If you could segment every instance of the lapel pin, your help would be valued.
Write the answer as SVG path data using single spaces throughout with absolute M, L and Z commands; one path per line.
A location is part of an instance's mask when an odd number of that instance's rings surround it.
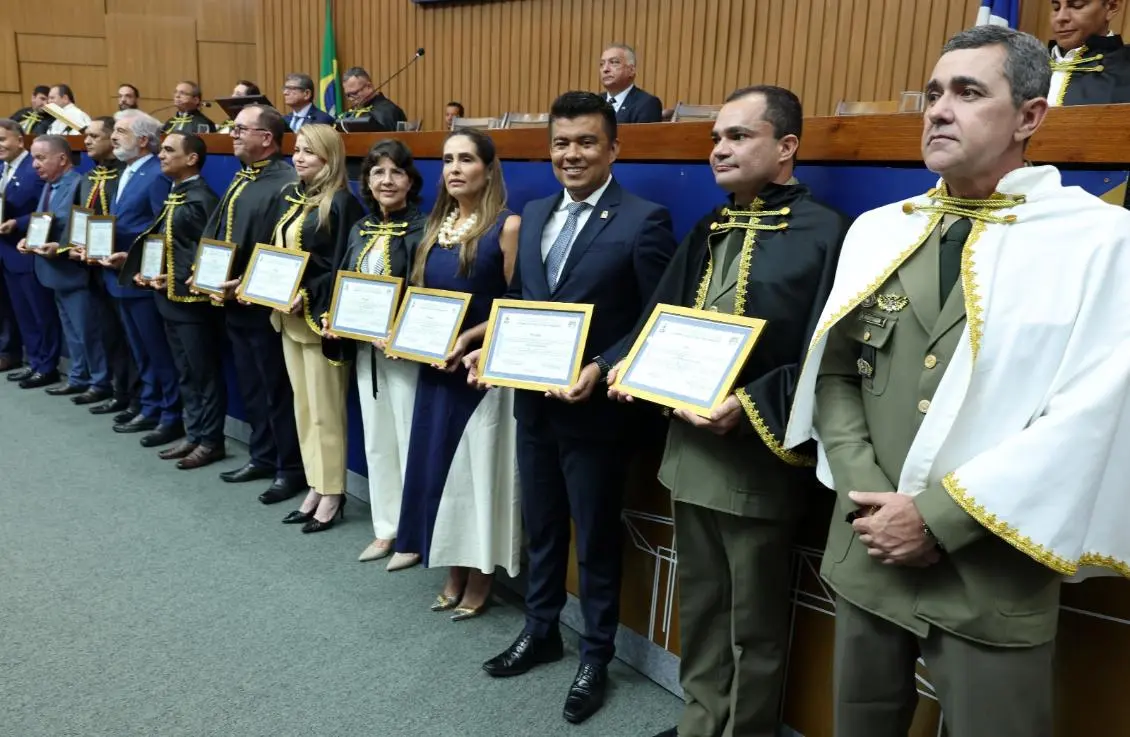
M 602 219 L 607 219 L 609 214 L 608 210 L 603 210 L 600 215 L 601 220 Z

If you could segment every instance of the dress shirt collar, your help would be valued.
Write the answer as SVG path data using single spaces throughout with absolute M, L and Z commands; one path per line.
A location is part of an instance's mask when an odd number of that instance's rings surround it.
M 26 149 L 18 155 L 14 161 L 8 163 L 7 170 L 9 173 L 8 177 L 14 176 L 14 173 L 23 162 L 25 158 L 30 154 Z
M 610 174 L 605 183 L 582 201 L 594 208 L 612 181 L 612 177 Z M 575 202 L 567 189 L 555 209 L 558 212 L 566 210 L 570 204 Z
M 1058 44 L 1053 43 L 1052 48 L 1053 59 L 1056 61 L 1061 61 L 1076 58 L 1079 54 L 1079 47 L 1067 51 L 1063 51 Z M 1115 35 L 1112 29 L 1105 36 L 1109 38 Z
M 145 164 L 149 159 L 153 158 L 153 153 L 146 153 L 125 167 L 125 171 L 129 172 L 131 176 L 139 170 L 141 166 Z
M 631 90 L 634 89 L 634 84 L 631 84 L 619 93 L 613 96 L 611 104 L 618 110 L 623 104 Z
M 311 111 L 313 107 L 312 103 L 311 103 L 306 105 L 306 106 L 299 110 L 295 110 L 292 114 L 293 117 L 296 117 L 307 121 L 310 117 Z

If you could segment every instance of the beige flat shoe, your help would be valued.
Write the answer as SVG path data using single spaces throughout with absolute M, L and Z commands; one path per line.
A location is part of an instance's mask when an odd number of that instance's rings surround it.
M 387 567 L 388 572 L 398 571 L 418 565 L 421 561 L 421 555 L 412 553 L 403 553 L 397 552 L 393 554 Z
M 376 539 L 366 547 L 358 559 L 360 562 L 364 562 L 376 560 L 386 557 L 392 553 L 393 540 L 386 540 Z

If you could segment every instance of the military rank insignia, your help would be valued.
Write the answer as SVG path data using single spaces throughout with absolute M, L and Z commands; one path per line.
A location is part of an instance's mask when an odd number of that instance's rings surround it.
M 879 295 L 875 299 L 880 310 L 891 313 L 902 311 L 909 303 L 907 296 L 888 293 Z
M 874 368 L 869 362 L 862 358 L 857 359 L 857 371 L 860 376 L 866 378 L 872 378 L 874 374 Z

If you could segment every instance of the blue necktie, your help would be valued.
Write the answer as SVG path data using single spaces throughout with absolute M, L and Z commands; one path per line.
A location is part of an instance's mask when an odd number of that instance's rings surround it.
M 56 183 L 45 186 L 41 194 L 41 197 L 38 205 L 37 210 L 41 212 L 46 212 L 51 210 L 50 205 L 51 197 L 58 185 Z
M 292 129 L 294 132 L 298 132 L 304 121 L 307 116 L 294 114 L 292 117 Z
M 567 252 L 576 232 L 580 214 L 588 206 L 588 202 L 576 202 L 568 204 L 568 214 L 565 224 L 552 245 L 545 261 L 546 277 L 551 293 L 556 289 L 564 263 Z

